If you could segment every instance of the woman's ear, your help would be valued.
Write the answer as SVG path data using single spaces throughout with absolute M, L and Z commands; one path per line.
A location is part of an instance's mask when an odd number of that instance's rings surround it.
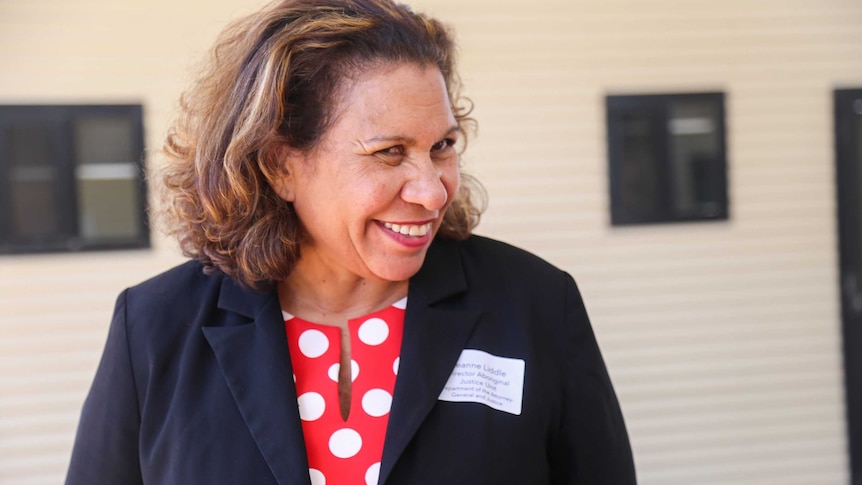
M 273 189 L 279 197 L 289 202 L 294 202 L 296 195 L 297 171 L 304 157 L 300 151 L 287 147 L 282 147 L 277 150 L 277 170 L 271 184 Z

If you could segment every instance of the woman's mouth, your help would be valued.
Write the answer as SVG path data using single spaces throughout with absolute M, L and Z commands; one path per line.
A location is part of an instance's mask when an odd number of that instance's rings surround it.
M 414 237 L 422 237 L 428 234 L 432 227 L 432 223 L 430 222 L 423 224 L 398 224 L 387 222 L 383 222 L 384 227 L 403 236 Z

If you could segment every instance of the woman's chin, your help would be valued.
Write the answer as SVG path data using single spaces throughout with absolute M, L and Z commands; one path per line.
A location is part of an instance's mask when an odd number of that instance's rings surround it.
M 425 253 L 423 250 L 421 257 L 414 256 L 412 257 L 397 257 L 387 258 L 387 261 L 375 265 L 369 268 L 376 277 L 382 280 L 396 282 L 406 281 L 413 277 L 421 268 L 424 261 Z

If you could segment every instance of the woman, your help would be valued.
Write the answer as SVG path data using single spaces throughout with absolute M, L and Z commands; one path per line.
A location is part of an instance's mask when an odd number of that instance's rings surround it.
M 183 113 L 165 144 L 169 162 L 165 177 L 173 229 L 192 261 L 120 294 L 105 352 L 83 411 L 67 480 L 68 484 L 478 484 L 634 484 L 630 448 L 620 411 L 575 284 L 567 274 L 518 249 L 470 234 L 479 217 L 455 151 L 470 120 L 458 94 L 451 36 L 440 23 L 387 0 L 284 0 L 230 27 L 215 47 L 210 69 L 183 99 Z

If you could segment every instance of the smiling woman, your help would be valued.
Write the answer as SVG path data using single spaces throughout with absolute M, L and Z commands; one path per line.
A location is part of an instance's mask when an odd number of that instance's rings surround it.
M 405 97 L 430 89 L 421 102 L 437 103 L 437 115 L 446 110 L 446 133 L 435 133 L 434 143 L 451 144 L 452 135 L 464 137 L 471 122 L 469 105 L 459 96 L 459 82 L 454 63 L 454 44 L 445 27 L 436 20 L 414 14 L 404 7 L 386 2 L 320 2 L 302 0 L 277 4 L 267 10 L 229 25 L 213 49 L 211 62 L 193 89 L 181 98 L 183 109 L 164 147 L 171 162 L 165 174 L 168 225 L 189 255 L 254 287 L 285 279 L 298 259 L 301 233 L 293 205 L 273 192 L 284 172 L 284 157 L 312 157 L 336 144 L 361 144 L 349 149 L 374 150 L 379 159 L 397 164 L 411 134 L 393 131 L 393 119 L 388 127 L 380 116 L 393 112 L 400 102 L 389 95 Z M 479 186 L 466 176 L 462 187 L 449 195 L 449 209 L 436 227 L 448 237 L 464 239 L 478 222 L 480 212 L 471 196 L 482 194 Z M 389 92 L 395 85 L 369 75 L 395 71 L 397 65 L 409 65 L 430 72 L 412 92 Z M 340 139 L 357 133 L 328 133 L 335 122 L 345 126 L 344 116 L 359 124 L 376 123 L 390 132 L 364 132 L 365 140 Z M 376 97 L 358 95 L 360 85 L 377 88 Z M 319 201 L 332 194 L 331 189 L 314 195 Z
M 406 282 L 422 265 L 428 248 L 458 190 L 459 184 L 458 156 L 453 146 L 457 136 L 457 125 L 451 110 L 443 77 L 437 67 L 394 63 L 366 73 L 345 88 L 336 120 L 323 136 L 318 147 L 307 154 L 288 155 L 283 158 L 281 175 L 273 184 L 280 197 L 292 203 L 300 221 L 316 221 L 304 227 L 302 255 L 293 273 L 313 274 L 317 281 L 360 279 L 385 282 Z M 406 295 L 406 287 L 393 298 L 398 299 Z M 288 300 L 296 291 L 282 292 Z M 369 304 L 364 296 L 355 305 Z
M 169 226 L 192 261 L 121 293 L 101 364 L 84 407 L 67 480 L 69 484 L 253 483 L 258 484 L 554 484 L 633 485 L 632 457 L 620 410 L 574 281 L 568 275 L 525 251 L 471 234 L 480 212 L 470 198 L 477 186 L 460 171 L 458 146 L 463 147 L 468 110 L 461 106 L 449 32 L 438 22 L 387 0 L 284 0 L 230 27 L 214 49 L 210 67 L 183 99 L 182 112 L 166 144 L 165 194 Z

